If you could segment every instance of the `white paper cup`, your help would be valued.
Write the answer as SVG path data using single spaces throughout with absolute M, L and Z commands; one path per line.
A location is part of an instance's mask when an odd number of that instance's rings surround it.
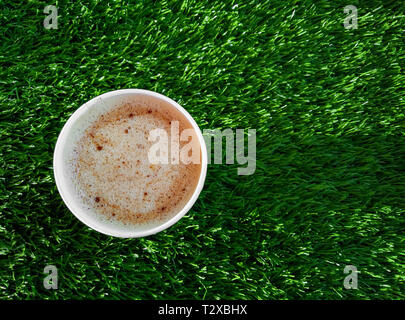
M 205 181 L 207 168 L 207 151 L 204 139 L 200 129 L 195 121 L 188 112 L 177 103 L 171 99 L 161 94 L 147 90 L 139 89 L 124 89 L 109 92 L 92 99 L 83 105 L 73 113 L 64 126 L 58 138 L 54 152 L 53 166 L 55 179 L 58 190 L 64 202 L 71 212 L 81 221 L 89 227 L 99 232 L 112 236 L 126 238 L 142 237 L 154 234 L 166 229 L 174 224 L 182 218 L 191 208 L 197 199 L 203 187 Z M 192 125 L 198 138 L 201 148 L 201 173 L 195 191 L 184 207 L 167 221 L 159 222 L 149 225 L 124 225 L 113 223 L 107 219 L 100 219 L 101 213 L 95 213 L 94 209 L 89 209 L 78 195 L 77 190 L 72 182 L 72 169 L 68 162 L 73 147 L 77 140 L 84 132 L 87 127 L 100 115 L 129 99 L 133 101 L 135 99 L 150 99 L 168 103 L 174 108 L 181 112 L 189 121 Z

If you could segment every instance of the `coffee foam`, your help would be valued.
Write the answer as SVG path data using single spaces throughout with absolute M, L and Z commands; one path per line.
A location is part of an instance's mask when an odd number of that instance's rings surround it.
M 113 107 L 105 105 L 101 100 L 96 112 L 87 115 L 72 138 L 71 156 L 69 162 L 71 170 L 71 180 L 80 199 L 91 215 L 102 221 L 116 224 L 118 228 L 135 226 L 145 228 L 165 222 L 181 210 L 191 197 L 197 185 L 201 170 L 201 164 L 185 164 L 181 162 L 174 164 L 151 164 L 148 159 L 148 150 L 154 142 L 148 141 L 149 132 L 157 128 L 166 130 L 170 141 L 170 126 L 172 121 L 179 121 L 180 134 L 184 129 L 192 129 L 191 123 L 177 109 L 165 102 L 149 100 L 139 98 L 122 102 Z M 180 148 L 186 143 L 180 140 Z

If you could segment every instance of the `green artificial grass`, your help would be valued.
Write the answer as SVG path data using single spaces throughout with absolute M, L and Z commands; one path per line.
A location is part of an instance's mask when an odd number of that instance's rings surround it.
M 405 299 L 405 247 L 404 238 L 405 184 L 404 37 L 404 3 L 399 1 L 124 1 L 1 1 L 0 84 L 0 299 L 321 299 Z M 60 130 L 71 114 L 86 101 L 104 92 L 125 88 L 142 88 L 157 91 L 177 101 L 190 112 L 202 129 L 257 129 L 257 169 L 252 176 L 237 176 L 237 165 L 209 165 L 205 187 L 192 210 L 174 226 L 156 235 L 139 239 L 117 239 L 97 233 L 78 221 L 65 206 L 56 189 L 52 168 L 53 150 Z M 44 267 L 49 264 L 57 266 L 59 274 L 58 291 L 43 288 Z M 58 30 L 43 28 L 44 6 L 52 4 L 59 8 Z M 342 26 L 346 15 L 342 10 L 348 3 L 358 7 L 358 29 L 347 30 Z M 346 290 L 343 285 L 345 265 L 355 265 L 358 270 L 358 289 Z

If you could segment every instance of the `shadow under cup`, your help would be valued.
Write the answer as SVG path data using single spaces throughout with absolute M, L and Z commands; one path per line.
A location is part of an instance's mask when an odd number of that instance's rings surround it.
M 196 201 L 203 187 L 206 175 L 207 165 L 207 152 L 203 136 L 197 124 L 187 111 L 174 101 L 163 95 L 151 91 L 139 89 L 125 89 L 105 93 L 91 100 L 83 105 L 73 113 L 64 126 L 58 138 L 55 149 L 53 165 L 56 184 L 60 194 L 67 207 L 77 218 L 89 227 L 95 230 L 108 235 L 125 238 L 142 237 L 157 233 L 171 226 L 187 213 Z M 145 224 L 125 224 L 106 218 L 94 208 L 89 207 L 79 195 L 77 186 L 74 182 L 72 156 L 79 140 L 84 136 L 86 130 L 103 114 L 107 113 L 115 108 L 128 102 L 146 105 L 151 104 L 173 108 L 173 112 L 179 114 L 189 122 L 194 130 L 200 146 L 201 162 L 201 168 L 197 184 L 191 196 L 182 208 L 176 213 L 170 215 L 167 219 L 159 220 L 153 220 Z

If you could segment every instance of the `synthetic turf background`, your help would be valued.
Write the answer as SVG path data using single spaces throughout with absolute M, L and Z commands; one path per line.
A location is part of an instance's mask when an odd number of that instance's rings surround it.
M 404 73 L 404 4 L 400 1 L 102 1 L 84 2 L 2 1 L 0 5 L 0 211 L 0 299 L 80 299 L 84 298 L 137 299 L 404 299 L 405 262 L 404 223 L 405 200 Z M 104 92 L 125 88 L 145 88 L 165 94 L 183 105 L 203 129 L 257 129 L 257 169 L 252 176 L 237 176 L 237 165 L 209 165 L 205 189 L 191 211 L 173 227 L 156 235 L 141 239 L 116 239 L 92 231 L 76 219 L 63 204 L 55 186 L 52 169 L 53 150 L 58 134 L 68 117 L 84 102 Z M 58 266 L 59 290 L 43 289 L 44 267 L 49 264 Z M 44 7 L 51 4 L 59 8 L 58 30 L 43 28 Z M 343 285 L 345 265 L 356 265 L 358 272 L 358 290 L 346 290 Z M 342 9 L 349 4 L 358 6 L 358 29 L 347 30 L 342 26 L 346 15 Z

